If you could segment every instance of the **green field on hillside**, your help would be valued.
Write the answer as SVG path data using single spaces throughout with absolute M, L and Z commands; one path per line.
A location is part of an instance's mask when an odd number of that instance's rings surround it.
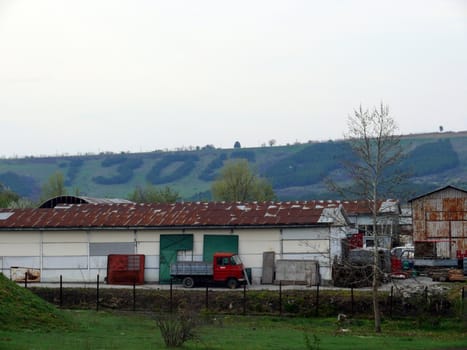
M 108 153 L 93 155 L 42 157 L 30 157 L 19 159 L 0 159 L 0 182 L 22 196 L 34 199 L 39 197 L 41 187 L 55 171 L 63 173 L 69 193 L 95 197 L 118 198 L 126 198 L 138 186 L 144 186 L 149 183 L 158 186 L 169 186 L 179 192 L 183 200 L 209 200 L 211 184 L 225 163 L 237 159 L 247 159 L 262 177 L 266 178 L 272 183 L 279 200 L 296 200 L 337 198 L 337 195 L 329 192 L 324 183 L 327 176 L 339 174 L 343 160 L 352 160 L 348 145 L 341 141 L 328 141 L 270 147 L 226 149 L 216 149 L 212 147 L 174 152 L 120 153 L 116 154 Z M 402 144 L 406 152 L 406 157 L 401 163 L 403 169 L 411 174 L 406 186 L 399 189 L 402 195 L 408 198 L 449 184 L 461 187 L 467 186 L 467 133 L 438 133 L 425 135 L 410 135 L 402 138 Z

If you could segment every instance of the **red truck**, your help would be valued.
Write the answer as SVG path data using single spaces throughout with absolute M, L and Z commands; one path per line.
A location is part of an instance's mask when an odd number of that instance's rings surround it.
M 184 287 L 191 288 L 198 284 L 214 282 L 225 285 L 229 288 L 233 289 L 237 288 L 240 284 L 247 282 L 245 270 L 244 266 L 238 255 L 231 253 L 215 253 L 212 262 L 184 261 L 180 261 L 170 265 L 170 274 L 172 278 L 181 280 Z

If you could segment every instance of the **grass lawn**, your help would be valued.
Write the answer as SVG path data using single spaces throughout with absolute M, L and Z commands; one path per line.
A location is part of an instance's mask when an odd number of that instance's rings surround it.
M 197 339 L 184 343 L 184 349 L 266 349 L 318 349 L 322 350 L 337 349 L 369 349 L 386 350 L 467 348 L 467 340 L 465 323 L 458 320 L 444 320 L 433 326 L 423 320 L 383 321 L 383 334 L 377 335 L 372 330 L 373 325 L 371 320 L 351 320 L 345 326 L 346 332 L 339 332 L 335 319 L 325 318 L 298 318 L 219 316 L 203 316 L 203 325 L 197 329 Z M 85 311 L 64 311 L 74 322 L 68 329 L 0 330 L 0 349 L 155 349 L 166 348 L 153 317 L 141 314 Z

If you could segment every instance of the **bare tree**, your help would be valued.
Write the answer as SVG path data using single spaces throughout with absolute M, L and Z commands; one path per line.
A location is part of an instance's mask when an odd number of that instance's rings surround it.
M 396 133 L 398 129 L 394 119 L 389 114 L 389 107 L 382 104 L 378 108 L 374 108 L 371 112 L 360 107 L 348 118 L 348 132 L 345 137 L 353 152 L 354 158 L 343 163 L 344 167 L 352 182 L 351 187 L 344 187 L 333 184 L 333 189 L 341 192 L 344 196 L 367 200 L 372 217 L 372 226 L 370 235 L 374 236 L 372 276 L 372 291 L 375 332 L 381 332 L 381 318 L 378 300 L 378 295 L 380 279 L 379 260 L 379 247 L 378 240 L 384 233 L 384 227 L 379 222 L 378 213 L 382 199 L 387 198 L 391 195 L 404 178 L 403 174 L 398 171 L 397 166 L 403 156 L 403 151 L 400 142 L 400 138 Z

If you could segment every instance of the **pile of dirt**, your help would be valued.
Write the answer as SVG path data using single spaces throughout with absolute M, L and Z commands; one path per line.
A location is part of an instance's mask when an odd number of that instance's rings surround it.
M 54 306 L 36 295 L 27 289 L 19 286 L 5 277 L 1 272 L 0 275 L 0 322 L 3 330 L 34 329 L 64 329 L 72 327 L 72 321 L 67 318 L 63 313 Z

